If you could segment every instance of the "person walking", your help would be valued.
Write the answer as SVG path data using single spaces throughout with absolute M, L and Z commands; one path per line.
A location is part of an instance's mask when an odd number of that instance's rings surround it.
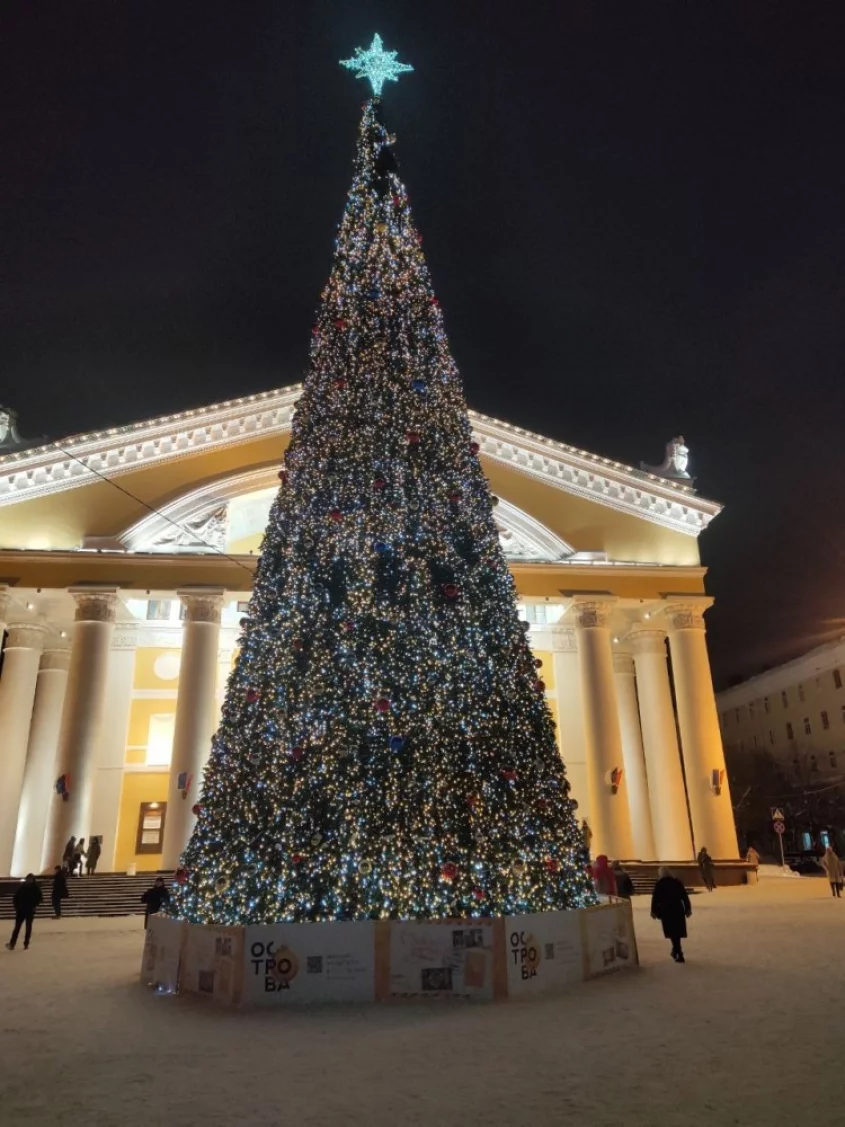
M 71 836 L 66 845 L 62 857 L 62 866 L 68 873 L 72 872 L 72 865 L 76 847 L 76 841 L 75 836 Z
M 703 881 L 708 891 L 712 892 L 716 888 L 714 862 L 706 847 L 702 846 L 697 856 L 697 860 Z
M 593 879 L 596 891 L 601 895 L 611 897 L 617 895 L 617 886 L 614 871 L 610 868 L 607 856 L 603 854 L 598 856 L 591 869 Z
M 83 872 L 83 860 L 87 854 L 85 847 L 85 838 L 80 838 L 74 849 L 71 865 L 71 876 L 73 876 L 78 868 L 78 876 L 82 878 Z
M 591 854 L 591 845 L 593 837 L 593 832 L 585 817 L 582 821 L 581 828 L 586 851 L 589 857 Z
M 94 874 L 101 854 L 101 846 L 99 837 L 93 837 L 88 848 L 86 862 L 86 871 L 89 876 Z
M 152 888 L 142 894 L 141 901 L 146 906 L 145 915 L 144 928 L 147 929 L 150 915 L 157 914 L 160 910 L 163 904 L 169 904 L 170 900 L 170 894 L 164 883 L 163 877 L 157 877 Z
M 843 881 L 843 869 L 842 862 L 831 846 L 827 846 L 824 854 L 821 860 L 821 864 L 825 871 L 831 886 L 832 895 L 837 898 L 841 898 L 841 894 Z
M 682 882 L 676 878 L 666 866 L 661 866 L 658 873 L 659 877 L 653 892 L 651 907 L 651 917 L 660 921 L 662 925 L 664 936 L 671 941 L 671 957 L 677 962 L 681 963 L 685 962 L 681 941 L 687 937 L 687 920 L 692 914 L 689 896 Z
M 24 942 L 24 949 L 28 949 L 31 938 L 33 921 L 36 910 L 42 899 L 42 893 L 33 873 L 28 873 L 25 879 L 14 893 L 13 900 L 15 911 L 15 923 L 10 940 L 5 947 L 12 952 L 15 948 L 21 928 L 25 923 Z
M 51 900 L 54 916 L 57 919 L 61 918 L 62 914 L 61 906 L 62 900 L 68 898 L 68 889 L 66 877 L 64 869 L 57 864 L 54 869 L 54 874 L 52 883 Z
M 632 879 L 624 869 L 620 861 L 615 860 L 612 865 L 612 869 L 616 885 L 617 893 L 621 898 L 630 900 L 634 893 L 634 887 Z
M 759 875 L 758 871 L 761 859 L 759 853 L 754 846 L 750 846 L 747 851 L 746 856 L 746 861 L 752 868 L 757 882 L 759 882 Z

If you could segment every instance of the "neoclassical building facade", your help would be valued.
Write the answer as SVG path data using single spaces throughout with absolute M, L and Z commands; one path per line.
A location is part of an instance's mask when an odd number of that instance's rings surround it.
M 236 651 L 237 638 L 300 387 L 295 386 L 34 447 L 0 436 L 0 620 L 5 626 L 0 686 L 0 876 L 43 870 L 56 863 L 70 834 L 102 839 L 101 870 L 174 869 L 191 830 L 205 762 Z M 705 636 L 706 591 L 697 540 L 720 507 L 696 494 L 685 472 L 685 449 L 677 439 L 662 467 L 636 469 L 473 413 L 474 434 L 498 502 L 496 516 L 542 673 L 578 810 L 593 830 L 592 850 L 627 859 L 689 861 L 702 844 L 717 858 L 736 859 L 737 846 Z

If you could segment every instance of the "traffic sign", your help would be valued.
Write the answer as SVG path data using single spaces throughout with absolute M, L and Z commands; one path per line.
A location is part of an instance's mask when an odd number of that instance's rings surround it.
M 785 820 L 783 812 L 780 808 L 771 808 L 771 817 L 774 822 L 784 822 Z
M 785 823 L 781 820 L 775 820 L 773 824 L 773 828 L 775 833 L 782 836 L 785 832 Z

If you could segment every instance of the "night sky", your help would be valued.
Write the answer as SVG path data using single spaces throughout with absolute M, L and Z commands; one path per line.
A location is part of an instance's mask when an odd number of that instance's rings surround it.
M 717 683 L 748 674 L 845 632 L 845 454 L 843 447 L 845 348 L 845 4 L 801 0 L 500 3 L 496 0 L 143 2 L 123 0 L 20 3 L 0 2 L 0 400 L 18 409 L 23 434 L 56 436 L 127 422 L 298 381 L 307 360 L 310 329 L 349 182 L 360 106 L 367 88 L 336 64 L 378 32 L 416 71 L 385 90 L 386 119 L 398 135 L 397 153 L 470 402 L 474 408 L 618 460 L 658 463 L 672 434 L 685 434 L 701 492 L 727 505 L 700 543 L 716 605 L 707 618 Z

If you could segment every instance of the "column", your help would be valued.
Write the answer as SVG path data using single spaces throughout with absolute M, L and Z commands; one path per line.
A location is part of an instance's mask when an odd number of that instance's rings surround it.
M 590 822 L 589 792 L 580 677 L 575 630 L 571 627 L 555 625 L 546 628 L 550 638 L 557 705 L 560 748 L 571 790 L 571 797 L 578 802 L 578 822 L 585 817 Z
M 116 627 L 110 651 L 102 724 L 96 756 L 96 766 L 93 786 L 90 833 L 102 837 L 102 850 L 97 871 L 106 872 L 114 871 L 114 858 L 126 755 L 126 748 L 134 682 L 137 636 L 134 627 Z
M 627 638 L 634 654 L 641 725 L 648 781 L 649 799 L 657 858 L 663 861 L 690 860 L 693 854 L 686 794 L 677 737 L 677 730 L 668 673 L 665 634 L 661 629 L 637 628 Z
M 616 650 L 613 654 L 614 671 L 628 802 L 635 856 L 641 860 L 654 860 L 657 856 L 655 849 L 643 744 L 635 681 L 635 671 L 633 659 L 629 652 Z
M 49 867 L 60 861 L 65 844 L 71 835 L 88 839 L 92 830 L 90 822 L 97 753 L 99 744 L 112 637 L 114 630 L 117 602 L 117 588 L 86 588 L 68 589 L 77 602 L 66 693 L 59 734 L 55 774 L 68 776 L 69 797 L 64 799 L 55 793 L 51 799 L 43 858 L 44 866 Z
M 67 682 L 70 653 L 68 648 L 48 642 L 48 648 L 42 653 L 37 676 L 16 831 L 11 872 L 15 876 L 22 876 L 31 871 L 37 873 L 43 870 L 42 854 L 48 815 L 56 776 L 55 771 L 56 749 Z
M 0 876 L 10 875 L 15 835 L 25 767 L 28 741 L 41 652 L 48 631 L 45 626 L 35 623 L 13 623 L 8 626 L 9 636 L 5 647 L 0 688 L 0 818 Z
M 225 701 L 229 677 L 232 671 L 232 662 L 234 650 L 231 644 L 221 639 L 221 647 L 218 653 L 216 697 L 217 701 L 216 718 L 216 726 L 219 726 L 223 707 Z
M 678 716 L 695 847 L 705 846 L 715 859 L 737 859 L 738 847 L 706 642 L 703 613 L 712 603 L 711 599 L 703 597 L 668 605 L 666 613 L 670 626 L 669 634 Z
M 208 758 L 216 722 L 216 691 L 221 612 L 224 593 L 222 589 L 195 588 L 177 592 L 186 609 L 180 670 L 163 850 L 162 867 L 169 871 L 178 867 L 180 856 L 189 840 L 196 820 L 192 812 L 201 790 L 202 773 Z M 180 774 L 191 780 L 187 793 L 180 784 Z
M 620 730 L 614 683 L 612 648 L 608 620 L 614 604 L 614 599 L 598 601 L 577 601 L 574 606 L 581 685 L 591 818 L 590 823 L 593 833 L 592 854 L 605 854 L 612 858 L 632 858 L 633 846 L 627 800 L 627 789 L 624 774 L 615 794 L 611 781 L 611 773 L 624 767 Z
M 10 602 L 10 597 L 8 591 L 8 587 L 0 583 L 0 645 L 2 645 L 2 640 L 7 624 L 7 618 Z

